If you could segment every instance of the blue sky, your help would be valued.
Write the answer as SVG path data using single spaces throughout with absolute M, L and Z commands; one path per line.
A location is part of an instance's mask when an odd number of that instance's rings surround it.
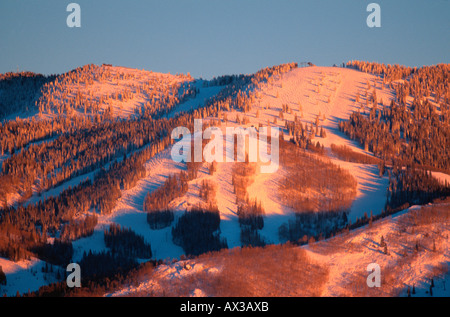
M 450 44 L 450 0 L 369 0 L 313 0 L 309 1 L 289 0 L 157 0 L 130 0 L 126 1 L 110 0 L 0 0 L 0 73 L 19 70 L 27 70 L 45 74 L 61 73 L 89 63 L 99 64 L 105 63 L 160 72 L 183 73 L 189 72 L 195 77 L 209 78 L 224 74 L 252 73 L 263 67 L 289 62 L 310 61 L 318 65 L 330 66 L 354 59 L 412 66 L 418 66 L 449 62 Z M 81 28 L 68 28 L 66 24 L 66 7 L 71 1 L 81 5 Z M 369 28 L 366 24 L 366 7 L 371 1 L 381 5 L 381 28 Z

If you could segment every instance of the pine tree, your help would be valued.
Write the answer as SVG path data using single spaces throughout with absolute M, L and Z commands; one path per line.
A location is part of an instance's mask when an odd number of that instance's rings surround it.
M 1 265 L 0 267 L 0 285 L 6 285 L 7 281 L 6 274 L 3 272 L 2 267 Z
M 380 242 L 380 246 L 383 247 L 385 246 L 384 236 L 381 236 Z

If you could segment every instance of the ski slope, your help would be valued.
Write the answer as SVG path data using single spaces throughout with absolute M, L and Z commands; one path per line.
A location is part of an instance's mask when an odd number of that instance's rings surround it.
M 357 182 L 357 193 L 350 210 L 349 219 L 353 222 L 367 213 L 380 214 L 385 206 L 388 177 L 379 177 L 377 165 L 344 162 L 333 156 L 330 149 L 332 144 L 349 146 L 355 152 L 371 155 L 338 130 L 338 123 L 348 118 L 353 111 L 368 112 L 363 94 L 368 84 L 376 90 L 378 96 L 386 106 L 395 95 L 394 91 L 383 85 L 379 77 L 351 69 L 331 67 L 308 67 L 295 69 L 285 74 L 272 77 L 269 81 L 253 91 L 254 102 L 250 111 L 244 114 L 233 110 L 221 113 L 229 119 L 228 126 L 238 126 L 234 120 L 237 115 L 246 117 L 249 121 L 248 126 L 261 124 L 277 126 L 284 131 L 285 121 L 293 121 L 296 116 L 304 124 L 313 124 L 319 115 L 320 124 L 326 131 L 326 138 L 317 137 L 313 139 L 324 146 L 332 162 L 349 171 Z M 178 173 L 186 168 L 183 163 L 177 163 L 172 160 L 169 147 L 145 163 L 147 174 L 132 189 L 122 190 L 122 196 L 111 214 L 99 216 L 99 221 L 93 235 L 73 242 L 74 250 L 73 261 L 78 262 L 85 252 L 106 250 L 102 233 L 112 222 L 130 228 L 151 244 L 154 258 L 159 259 L 177 259 L 183 255 L 183 249 L 172 242 L 171 227 L 159 230 L 150 230 L 143 207 L 145 196 L 163 184 L 170 174 Z M 236 197 L 231 179 L 233 163 L 218 163 L 215 174 L 210 176 L 206 164 L 200 169 L 198 178 L 190 182 L 188 192 L 182 197 L 176 199 L 169 205 L 175 212 L 174 224 L 185 210 L 200 203 L 199 190 L 201 182 L 205 179 L 211 180 L 217 187 L 216 198 L 221 218 L 220 233 L 227 241 L 229 248 L 240 247 L 240 228 L 237 215 Z M 247 188 L 250 199 L 258 199 L 266 213 L 264 227 L 260 232 L 266 243 L 279 244 L 278 227 L 294 217 L 293 210 L 279 202 L 277 191 L 285 172 L 281 167 L 275 174 L 255 173 L 252 184 Z M 378 254 L 369 251 L 367 233 L 359 228 L 349 243 L 357 243 L 363 251 L 353 256 L 343 249 L 334 253 L 332 257 L 315 249 L 307 249 L 311 258 L 330 266 L 332 275 L 338 276 L 337 285 L 331 283 L 324 291 L 323 296 L 339 296 L 347 294 L 341 276 L 356 263 L 364 263 Z M 195 81 L 193 85 L 200 90 L 196 97 L 188 100 L 171 111 L 167 116 L 172 117 L 182 111 L 188 111 L 202 105 L 211 97 L 217 94 L 222 87 L 203 87 L 202 81 Z M 24 289 L 19 280 L 28 278 L 27 269 L 1 258 L 8 279 L 14 281 L 17 275 L 17 282 L 8 286 L 8 295 Z M 114 105 L 114 113 L 122 117 L 129 117 L 144 100 L 137 95 L 133 100 Z M 93 174 L 80 176 L 44 194 L 46 196 L 57 195 L 66 187 L 75 185 Z M 156 74 L 115 67 L 113 71 L 133 74 L 135 80 L 147 80 L 149 76 L 160 76 Z M 103 84 L 95 84 L 90 89 L 100 95 L 114 92 L 114 81 Z M 382 220 L 375 235 L 390 232 L 394 225 L 395 219 Z M 413 276 L 418 280 L 427 273 L 426 267 L 431 263 L 426 258 L 418 262 L 422 271 Z M 175 272 L 185 272 L 176 267 L 163 267 L 160 275 L 165 278 Z M 292 112 L 284 114 L 284 119 L 273 123 L 274 118 L 278 118 L 283 105 L 288 105 Z M 30 283 L 22 282 L 32 288 L 45 280 L 39 276 Z M 128 289 L 114 295 L 124 295 L 138 293 L 139 289 Z M 448 181 L 450 176 L 442 173 L 433 173 L 437 178 Z M 219 269 L 215 267 L 196 266 L 201 271 Z M 151 288 L 152 281 L 144 281 L 143 289 Z M 193 289 L 193 295 L 204 294 L 201 289 Z M 35 203 L 39 199 L 35 194 L 28 203 Z M 226 127 L 225 122 L 221 121 L 222 132 Z M 35 266 L 39 268 L 43 264 L 36 261 Z M 132 81 L 120 84 L 131 86 Z M 442 262 L 446 260 L 447 254 L 443 254 Z M 173 80 L 170 75 L 164 79 Z M 205 121 L 218 118 L 204 118 Z M 413 273 L 407 272 L 403 277 Z M 385 262 L 390 265 L 395 262 Z

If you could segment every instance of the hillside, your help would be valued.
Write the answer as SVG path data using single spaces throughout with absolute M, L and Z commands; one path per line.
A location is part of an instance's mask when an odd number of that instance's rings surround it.
M 370 226 L 350 232 L 346 232 L 325 241 L 313 242 L 303 247 L 288 245 L 260 248 L 227 250 L 207 255 L 196 259 L 161 265 L 152 270 L 143 270 L 133 276 L 134 283 L 123 287 L 104 296 L 193 296 L 245 296 L 249 297 L 268 296 L 356 296 L 407 296 L 408 288 L 417 292 L 411 296 L 429 296 L 429 286 L 433 278 L 435 286 L 433 290 L 434 296 L 448 297 L 450 293 L 448 286 L 448 261 L 449 207 L 448 202 L 439 205 L 423 207 L 414 206 L 397 216 L 387 218 Z M 371 262 L 381 266 L 381 287 L 370 289 L 366 284 L 368 273 L 366 269 Z M 380 243 L 380 239 L 387 245 L 386 250 Z
M 170 238 L 170 228 L 159 230 L 150 230 L 144 222 L 146 216 L 143 212 L 143 204 L 144 196 L 156 186 L 161 184 L 166 177 L 183 169 L 182 165 L 176 168 L 170 158 L 170 148 L 147 163 L 147 175 L 142 179 L 131 189 L 123 192 L 114 211 L 104 220 L 100 220 L 100 227 L 94 231 L 101 235 L 104 228 L 101 224 L 113 222 L 131 228 L 153 243 L 155 253 L 158 258 L 179 257 L 183 252 L 180 248 L 173 244 Z M 217 190 L 216 197 L 221 219 L 221 236 L 225 237 L 230 248 L 241 245 L 239 220 L 237 214 L 236 196 L 233 192 L 232 177 L 232 164 L 226 163 L 218 163 L 215 174 L 210 177 L 206 163 L 196 178 L 190 182 L 188 192 L 170 203 L 177 218 L 188 206 L 194 206 L 202 201 L 199 197 L 199 189 L 203 180 L 207 179 L 215 183 Z M 265 226 L 261 232 L 266 241 L 270 243 L 279 243 L 280 239 L 278 233 L 279 227 L 284 223 L 294 217 L 294 211 L 280 202 L 277 192 L 277 179 L 284 173 L 281 168 L 276 174 L 264 174 L 258 173 L 253 176 L 253 183 L 248 187 L 249 197 L 258 199 L 265 210 Z M 337 160 L 332 160 L 337 164 L 348 170 L 357 181 L 357 192 L 350 211 L 350 218 L 354 222 L 357 217 L 361 217 L 372 210 L 374 215 L 379 214 L 384 207 L 386 190 L 388 182 L 387 178 L 379 179 L 377 166 L 362 164 L 354 164 Z M 303 90 L 307 90 L 310 85 L 308 79 L 303 82 L 304 86 L 299 86 L 298 82 L 304 77 L 311 76 L 312 80 L 321 80 L 324 69 L 335 70 L 331 68 L 304 68 L 294 70 L 283 77 L 283 88 L 279 87 L 279 97 L 288 100 L 285 94 L 294 100 L 299 100 Z M 249 121 L 247 125 L 262 123 L 278 114 L 281 109 L 282 101 L 278 106 L 273 106 L 273 110 L 263 110 L 264 106 L 257 106 L 244 114 L 234 111 L 224 111 L 220 115 L 228 118 L 226 126 L 237 126 L 233 118 L 237 116 L 245 116 Z M 331 143 L 352 145 L 337 130 L 337 124 L 326 119 L 327 138 L 316 138 L 321 143 L 328 145 L 327 151 Z M 344 100 L 340 103 L 336 102 L 330 112 L 343 118 L 353 109 L 353 105 L 346 102 L 344 97 L 338 94 L 336 98 Z M 95 232 L 92 238 L 83 239 L 75 243 L 75 258 L 79 258 L 93 243 L 88 240 L 99 241 Z M 369 75 L 352 70 L 344 69 L 335 69 L 336 73 L 341 72 L 356 82 L 351 82 L 347 87 L 353 87 L 355 83 L 367 78 L 372 79 Z M 311 124 L 316 116 L 324 109 L 328 108 L 326 100 L 318 102 L 323 108 L 310 107 L 309 120 L 305 118 L 303 122 Z M 271 94 L 266 92 L 265 87 L 255 94 Z M 285 120 L 293 121 L 295 113 L 290 117 L 286 116 Z M 260 120 L 254 117 L 258 110 L 261 114 Z M 259 99 L 255 99 L 255 106 L 260 103 Z M 358 147 L 353 147 L 357 151 L 364 152 Z M 274 81 L 274 85 L 282 85 L 278 82 Z M 225 131 L 225 122 L 221 128 Z M 345 94 L 351 93 L 345 89 Z M 99 250 L 98 243 L 95 249 Z
M 62 279 L 66 262 L 83 263 L 87 281 L 95 274 L 94 284 L 103 285 L 102 277 L 124 276 L 137 269 L 138 288 L 121 279 L 121 288 L 107 295 L 121 296 L 162 295 L 227 296 L 238 289 L 243 276 L 255 274 L 238 293 L 244 296 L 348 296 L 367 295 L 361 281 L 365 268 L 352 268 L 353 264 L 374 261 L 389 269 L 399 263 L 407 273 L 396 270 L 385 281 L 390 287 L 374 295 L 381 296 L 404 295 L 405 286 L 424 285 L 425 279 L 445 273 L 448 256 L 448 203 L 436 203 L 422 210 L 410 206 L 430 203 L 449 196 L 448 175 L 441 156 L 425 157 L 422 152 L 436 149 L 432 142 L 416 143 L 416 133 L 405 118 L 416 120 L 415 112 L 424 113 L 423 122 L 431 135 L 437 135 L 448 143 L 448 82 L 440 86 L 440 67 L 427 70 L 435 74 L 429 85 L 433 90 L 422 105 L 416 101 L 423 74 L 407 69 L 392 67 L 387 69 L 349 63 L 349 68 L 285 65 L 264 68 L 255 74 L 217 77 L 210 81 L 196 80 L 187 75 L 161 74 L 122 67 L 87 65 L 57 77 L 42 85 L 41 94 L 35 105 L 37 112 L 23 119 L 2 122 L 0 193 L 3 208 L 0 212 L 0 264 L 9 282 L 0 291 L 13 295 Z M 224 154 L 213 154 L 224 159 L 235 145 L 226 137 L 227 129 L 242 127 L 254 129 L 259 140 L 278 128 L 281 137 L 271 136 L 259 143 L 259 150 L 269 148 L 268 157 L 275 160 L 274 137 L 279 141 L 279 162 L 275 173 L 262 173 L 266 165 L 260 154 L 256 162 L 175 162 L 171 154 L 174 147 L 171 131 L 178 126 L 194 131 L 195 119 L 202 119 L 203 130 L 214 125 L 217 143 L 224 146 Z M 193 259 L 158 266 L 149 273 L 138 269 L 140 263 L 161 260 L 177 260 L 186 256 Z M 381 235 L 388 243 L 390 255 L 386 256 L 377 244 Z M 270 274 L 287 287 L 282 291 L 271 283 Z M 395 139 L 381 150 L 381 140 L 392 135 Z M 416 223 L 429 210 L 437 217 Z M 412 220 L 419 233 L 403 229 Z M 309 270 L 293 269 L 294 263 L 301 261 Z M 244 157 L 252 156 L 249 142 L 243 149 Z M 415 240 L 420 241 L 421 253 L 413 253 Z M 285 263 L 278 269 L 275 257 L 285 257 Z M 244 270 L 235 270 L 239 260 L 248 264 Z M 33 276 L 34 285 L 22 282 L 27 276 Z M 260 257 L 265 264 L 259 267 L 252 259 Z M 378 129 L 368 131 L 363 119 Z M 291 270 L 297 279 L 283 278 Z M 299 280 L 310 281 L 296 289 Z M 240 246 L 252 247 L 240 252 Z M 209 147 L 204 139 L 202 149 Z
M 142 70 L 131 69 L 124 67 L 115 67 L 107 65 L 98 66 L 94 65 L 87 65 L 83 67 L 57 77 L 54 81 L 43 86 L 42 95 L 37 103 L 40 114 L 44 116 L 63 114 L 69 116 L 82 114 L 91 116 L 100 115 L 109 115 L 113 117 L 126 118 L 148 111 L 153 115 L 168 111 L 178 103 L 195 94 L 196 90 L 189 85 L 194 81 L 190 76 L 155 73 Z

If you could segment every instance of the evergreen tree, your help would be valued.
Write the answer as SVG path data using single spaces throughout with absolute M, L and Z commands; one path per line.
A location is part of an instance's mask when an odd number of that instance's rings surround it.
M 380 246 L 383 247 L 385 246 L 385 242 L 384 237 L 382 234 L 380 241 Z
M 2 268 L 2 266 L 0 266 L 0 285 L 5 285 L 7 284 L 7 280 L 6 275 L 3 271 Z

